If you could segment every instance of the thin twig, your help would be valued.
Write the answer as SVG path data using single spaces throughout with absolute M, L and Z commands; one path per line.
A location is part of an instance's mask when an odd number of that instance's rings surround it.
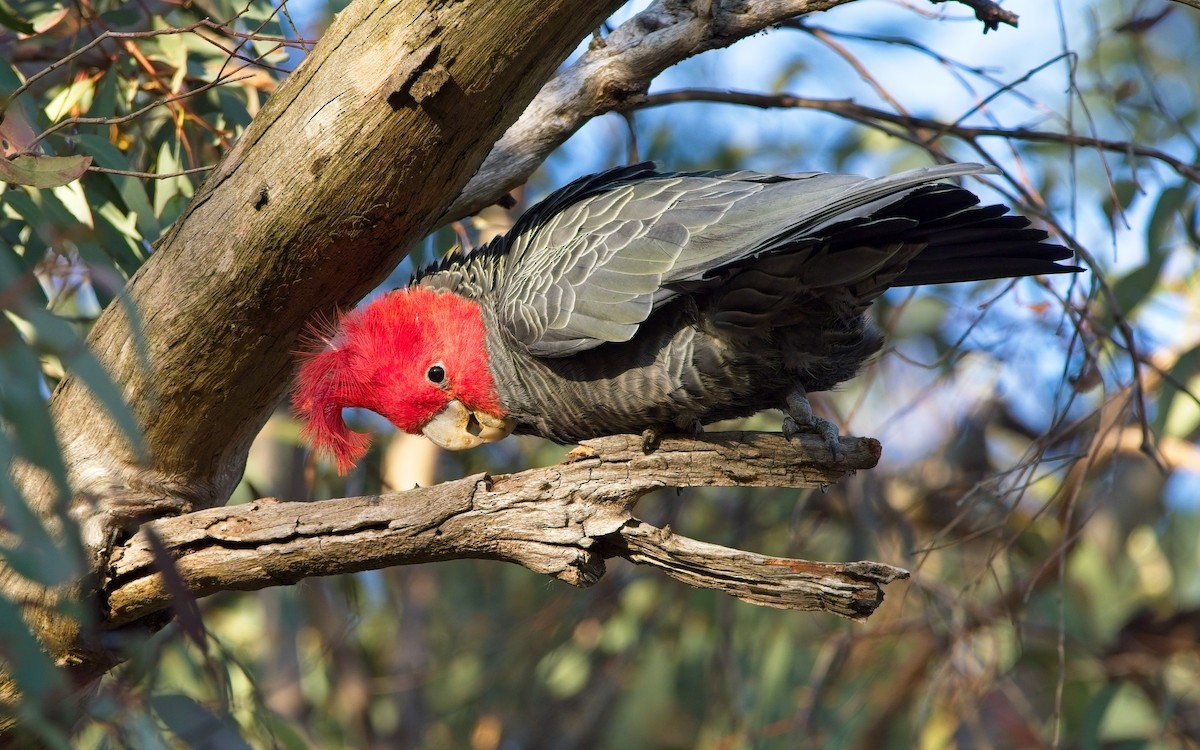
M 216 165 L 203 166 L 167 173 L 158 173 L 100 167 L 92 165 L 88 167 L 88 171 L 109 174 L 134 177 L 145 179 L 165 179 L 207 172 L 215 168 Z
M 850 99 L 825 99 L 802 97 L 789 94 L 765 94 L 753 92 L 700 89 L 679 89 L 642 96 L 630 100 L 627 107 L 635 109 L 666 105 L 671 103 L 703 101 L 744 105 L 762 108 L 788 108 L 809 109 L 828 112 L 866 124 L 884 122 L 901 126 L 911 131 L 927 130 L 934 133 L 933 138 L 950 135 L 969 140 L 985 137 L 1000 137 L 1032 142 L 1043 142 L 1090 147 L 1105 151 L 1154 159 L 1168 166 L 1188 180 L 1200 182 L 1200 168 L 1155 148 L 1141 144 L 1089 136 L 1033 130 L 1028 128 L 1007 128 L 958 125 L 923 117 L 898 114 L 859 104 Z
M 70 126 L 96 124 L 105 125 L 120 124 L 137 118 L 155 108 L 191 97 L 223 84 L 239 81 L 249 77 L 245 76 L 234 78 L 237 74 L 246 69 L 250 65 L 245 65 L 238 68 L 227 77 L 215 79 L 196 88 L 176 95 L 168 96 L 150 103 L 129 114 L 115 117 L 73 117 L 62 121 L 48 128 L 36 137 L 30 145 L 35 145 L 54 133 Z
M 25 82 L 6 97 L 0 107 L 0 113 L 6 111 L 9 104 L 26 91 L 36 82 L 105 41 L 109 39 L 137 39 L 189 32 L 203 26 L 213 26 L 212 21 L 197 21 L 189 26 L 134 32 L 123 32 L 105 31 L 91 41 L 61 58 L 40 71 L 28 77 Z
M 1015 28 L 1018 27 L 1018 15 L 1006 10 L 990 0 L 952 0 L 972 8 L 975 12 L 976 18 L 984 23 L 984 33 L 993 30 L 998 30 L 1001 23 L 1009 25 Z M 952 1 L 950 0 L 929 0 L 934 4 Z
M 190 33 L 202 28 L 210 29 L 246 41 L 277 41 L 281 46 L 291 44 L 302 48 L 304 43 L 313 44 L 308 40 L 288 40 L 275 37 L 260 36 L 253 33 L 240 32 L 208 19 L 204 19 L 184 26 L 131 32 L 121 32 L 106 30 L 90 41 L 30 76 L 0 103 L 0 114 L 7 110 L 9 104 L 43 78 L 107 40 L 136 40 L 168 35 Z M 203 39 L 220 47 L 214 40 L 198 35 Z M 258 66 L 274 68 L 264 63 L 256 62 Z

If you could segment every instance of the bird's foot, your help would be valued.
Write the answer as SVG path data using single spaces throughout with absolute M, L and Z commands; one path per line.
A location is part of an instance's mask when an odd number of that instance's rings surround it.
M 642 433 L 642 452 L 649 454 L 656 450 L 659 446 L 663 437 L 668 434 L 676 433 L 696 437 L 704 433 L 703 426 L 699 419 L 691 419 L 676 424 L 671 427 L 648 427 Z
M 844 452 L 840 443 L 839 430 L 836 424 L 813 414 L 811 405 L 804 390 L 799 388 L 795 392 L 787 397 L 787 415 L 784 420 L 782 429 L 784 437 L 789 441 L 802 432 L 814 433 L 822 438 L 828 446 L 835 461 L 843 460 Z
M 660 428 L 648 427 L 642 433 L 642 449 L 645 454 L 649 454 L 653 452 L 658 448 L 664 433 Z

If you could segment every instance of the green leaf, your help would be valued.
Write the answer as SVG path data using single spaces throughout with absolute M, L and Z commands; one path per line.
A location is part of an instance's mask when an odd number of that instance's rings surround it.
M 8 242 L 7 238 L 0 237 L 0 269 L 11 269 L 7 272 L 0 270 L 0 289 L 6 288 L 11 284 L 16 283 L 21 270 L 32 271 L 35 264 L 32 260 L 21 254 Z M 49 303 L 43 288 L 39 284 L 26 284 L 23 285 L 29 303 L 45 307 Z M 25 243 L 24 252 L 29 253 L 29 243 Z M 12 274 L 11 270 L 15 270 L 17 275 Z
M 23 154 L 11 159 L 0 159 L 0 181 L 33 186 L 39 188 L 52 188 L 72 182 L 84 174 L 92 162 L 92 158 L 86 155 L 52 156 Z
M 1184 184 L 1165 189 L 1160 195 L 1147 227 L 1147 249 L 1151 256 L 1159 256 L 1163 255 L 1169 231 L 1174 227 L 1176 219 L 1180 218 L 1181 210 L 1188 196 L 1188 186 Z
M 1125 180 L 1117 179 L 1112 183 L 1112 193 L 1106 203 L 1105 209 L 1111 226 L 1116 226 L 1118 222 L 1118 215 L 1123 217 L 1136 196 L 1142 193 L 1137 183 L 1131 180 Z
M 1167 253 L 1157 253 L 1150 256 L 1145 263 L 1114 282 L 1112 288 L 1117 305 L 1122 314 L 1128 317 L 1136 307 L 1148 298 L 1158 280 L 1167 257 Z
M 12 321 L 0 314 L 0 414 L 10 425 L 21 455 L 48 472 L 65 498 L 69 493 L 67 475 L 49 412 L 40 362 L 30 345 L 25 341 Z
M 94 214 L 95 226 L 102 249 L 124 278 L 102 279 L 93 277 L 93 285 L 98 295 L 106 299 L 100 304 L 105 305 L 120 288 L 112 285 L 119 281 L 122 288 L 125 280 L 136 272 L 146 258 L 135 223 L 135 218 L 124 214 L 111 202 L 96 202 L 98 207 Z
M 106 28 L 119 29 L 133 29 L 143 22 L 143 15 L 135 9 L 127 8 L 120 8 L 112 10 L 106 11 L 100 14 L 100 18 L 103 22 Z
M 78 556 L 63 548 L 53 539 L 41 521 L 28 505 L 13 482 L 8 472 L 2 472 L 0 476 L 0 504 L 3 508 L 5 524 L 19 542 L 15 547 L 6 548 L 0 547 L 0 554 L 6 559 L 13 570 L 25 578 L 46 586 L 60 585 L 74 578 L 82 570 Z M 7 438 L 0 434 L 0 465 L 12 466 L 14 451 Z
M 239 728 L 231 715 L 226 712 L 220 715 L 215 714 L 191 698 L 181 694 L 166 694 L 152 697 L 150 701 L 151 707 L 171 732 L 190 748 L 204 748 L 238 750 L 245 748 L 249 750 L 250 746 L 242 736 Z
M 144 451 L 140 427 L 132 411 L 125 402 L 119 389 L 91 351 L 66 321 L 45 310 L 35 308 L 24 311 L 37 336 L 32 343 L 39 349 L 56 355 L 62 362 L 65 368 L 80 378 L 117 424 L 139 454 Z
M 37 133 L 30 123 L 22 108 L 14 106 L 5 111 L 0 122 L 0 144 L 5 154 L 29 150 L 36 139 Z
M 1170 370 L 1171 381 L 1164 383 L 1158 400 L 1156 417 L 1154 421 L 1154 434 L 1163 435 L 1175 433 L 1176 429 L 1168 430 L 1168 421 L 1176 422 L 1170 426 L 1178 428 L 1178 416 L 1172 421 L 1173 408 L 1180 397 L 1191 400 L 1192 396 L 1186 396 L 1175 384 L 1189 388 L 1200 371 L 1200 344 L 1180 355 Z M 1172 434 L 1185 440 L 1190 438 L 1190 434 Z
M 1127 316 L 1150 295 L 1158 281 L 1162 270 L 1169 256 L 1166 240 L 1188 196 L 1186 184 L 1164 189 L 1159 197 L 1147 227 L 1147 258 L 1143 264 L 1112 284 L 1113 292 L 1120 309 Z
M 1092 700 L 1088 707 L 1083 719 L 1079 744 L 1081 750 L 1099 750 L 1101 743 L 1100 729 L 1105 715 L 1109 707 L 1120 688 L 1120 683 L 1113 682 L 1105 685 Z
M 310 750 L 310 745 L 305 740 L 302 735 L 285 720 L 273 714 L 267 714 L 256 717 L 265 726 L 276 746 L 289 750 Z
M 89 117 L 111 117 L 117 114 L 117 87 L 120 77 L 118 70 L 114 67 L 109 69 L 103 76 L 96 88 L 88 113 Z
M 63 676 L 30 631 L 17 606 L 6 598 L 0 597 L 0 650 L 6 667 L 18 684 L 23 695 L 33 699 L 45 700 L 53 694 L 66 694 Z
M 45 716 L 29 710 L 22 712 L 20 723 L 22 733 L 36 738 L 41 743 L 37 746 L 53 750 L 75 750 L 76 746 L 64 730 L 59 716 Z M 52 710 L 62 708 L 63 703 L 56 701 L 55 705 L 47 707 Z
M 0 0 L 0 24 L 21 34 L 31 35 L 35 33 L 33 24 L 16 13 L 16 12 L 5 0 Z
M 162 224 L 158 221 L 142 180 L 135 177 L 111 174 L 107 176 L 118 191 L 125 204 L 125 209 L 136 217 L 138 230 L 145 239 L 152 242 L 162 234 Z M 97 164 L 105 168 L 129 170 L 133 167 L 126 156 L 105 138 L 90 134 L 80 134 L 76 139 L 82 150 L 94 157 Z

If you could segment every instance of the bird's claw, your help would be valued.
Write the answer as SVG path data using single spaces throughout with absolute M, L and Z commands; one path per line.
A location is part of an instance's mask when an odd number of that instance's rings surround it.
M 676 433 L 697 437 L 704 433 L 703 424 L 699 419 L 691 419 L 678 422 L 674 426 L 658 427 L 648 427 L 642 433 L 642 449 L 644 453 L 649 454 L 657 450 L 664 436 L 669 434 Z
M 644 454 L 649 454 L 655 451 L 658 447 L 662 438 L 662 432 L 656 428 L 651 427 L 645 429 L 642 433 L 642 449 Z
M 831 421 L 815 416 L 811 416 L 811 421 L 806 424 L 802 424 L 789 415 L 784 419 L 782 431 L 785 438 L 790 441 L 803 432 L 814 433 L 822 438 L 828 446 L 835 461 L 841 461 L 844 457 L 844 452 L 841 445 L 838 427 Z
M 833 422 L 814 415 L 806 393 L 800 387 L 787 398 L 787 413 L 783 425 L 783 433 L 786 439 L 790 441 L 801 432 L 815 433 L 823 439 L 829 448 L 834 460 L 840 462 L 844 457 L 844 452 L 840 443 L 839 429 Z

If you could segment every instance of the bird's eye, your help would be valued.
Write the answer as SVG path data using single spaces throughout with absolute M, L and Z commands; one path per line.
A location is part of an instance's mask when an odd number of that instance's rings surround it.
M 443 364 L 437 363 L 429 367 L 426 374 L 427 379 L 432 383 L 440 386 L 446 381 L 446 374 Z

